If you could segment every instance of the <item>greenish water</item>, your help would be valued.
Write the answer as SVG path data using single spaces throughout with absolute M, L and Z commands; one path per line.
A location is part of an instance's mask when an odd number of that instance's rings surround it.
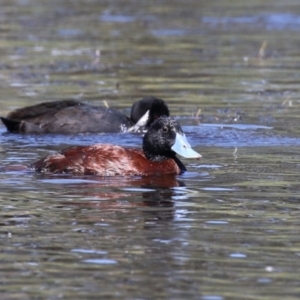
M 107 178 L 41 175 L 32 173 L 0 172 L 0 234 L 2 241 L 0 248 L 0 292 L 3 299 L 188 299 L 215 300 L 248 299 L 298 299 L 300 295 L 299 182 L 299 81 L 300 7 L 298 1 L 169 1 L 53 1 L 18 0 L 1 2 L 0 19 L 1 28 L 0 43 L 0 114 L 5 115 L 15 108 L 46 101 L 73 98 L 103 106 L 103 101 L 128 113 L 132 102 L 144 96 L 154 95 L 167 101 L 172 115 L 179 119 L 192 146 L 204 156 L 201 160 L 183 160 L 189 170 L 179 177 L 153 178 Z M 7 134 L 1 125 L 0 130 L 0 150 L 1 166 L 31 163 L 42 156 L 70 145 L 104 142 L 140 147 L 141 135 L 123 134 L 23 136 Z

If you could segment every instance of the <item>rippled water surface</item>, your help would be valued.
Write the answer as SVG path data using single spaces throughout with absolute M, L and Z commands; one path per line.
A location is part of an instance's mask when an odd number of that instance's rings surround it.
M 101 142 L 140 147 L 143 136 L 130 134 L 42 135 L 16 135 L 6 133 L 4 126 L 0 127 L 0 154 L 2 170 L 0 174 L 1 224 L 0 269 L 1 299 L 188 299 L 215 300 L 248 299 L 298 299 L 300 295 L 300 240 L 299 233 L 300 199 L 299 128 L 300 6 L 296 0 L 205 1 L 136 1 L 111 0 L 107 1 L 72 1 L 15 0 L 1 2 L 0 115 L 5 115 L 13 109 L 40 102 L 71 98 L 102 106 L 104 99 L 108 105 L 129 113 L 132 102 L 150 94 L 166 100 L 173 116 L 179 120 L 193 148 L 202 154 L 202 160 L 183 160 L 189 170 L 183 176 L 104 178 L 89 176 L 44 175 L 29 172 L 5 171 L 10 165 L 26 165 L 45 155 L 71 145 Z

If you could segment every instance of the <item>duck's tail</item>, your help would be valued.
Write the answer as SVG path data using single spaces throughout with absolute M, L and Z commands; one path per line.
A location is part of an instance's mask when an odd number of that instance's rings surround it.
M 4 117 L 0 117 L 0 119 L 1 119 L 3 123 L 6 127 L 9 132 L 15 133 L 19 133 L 21 132 L 20 129 L 21 121 L 13 120 L 14 119 L 9 119 Z

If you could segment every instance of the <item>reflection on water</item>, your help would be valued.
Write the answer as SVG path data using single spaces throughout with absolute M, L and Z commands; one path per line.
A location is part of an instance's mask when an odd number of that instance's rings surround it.
M 236 25 L 244 24 L 248 26 L 262 27 L 271 30 L 300 30 L 300 17 L 299 15 L 283 13 L 275 13 L 271 14 L 267 14 L 248 16 L 247 15 L 243 16 L 233 17 L 219 17 L 221 18 L 213 17 L 203 17 L 202 20 L 204 23 L 208 23 L 214 26 L 224 25 L 226 26 L 235 24 Z
M 27 165 L 45 155 L 70 145 L 99 143 L 111 143 L 140 148 L 142 136 L 130 134 L 54 135 L 17 135 L 5 133 L 4 127 L 0 127 L 0 147 L 1 170 L 0 174 L 1 222 L 1 295 L 3 299 L 190 299 L 213 300 L 242 299 L 295 299 L 299 298 L 299 163 L 299 46 L 300 12 L 298 2 L 273 0 L 240 2 L 234 1 L 176 1 L 144 2 L 116 0 L 112 1 L 27 1 L 4 1 L 1 6 L 0 115 L 5 115 L 12 109 L 45 101 L 74 98 L 96 105 L 103 105 L 103 100 L 128 114 L 132 102 L 150 94 L 167 100 L 172 115 L 179 119 L 192 146 L 204 156 L 200 161 L 183 160 L 189 172 L 177 177 L 155 177 L 107 178 L 47 175 L 7 169 L 10 165 Z

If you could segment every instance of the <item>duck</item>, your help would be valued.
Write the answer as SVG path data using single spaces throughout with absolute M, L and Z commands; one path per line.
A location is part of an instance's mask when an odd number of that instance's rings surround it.
M 34 133 L 45 134 L 54 133 L 65 134 L 88 133 L 104 133 L 129 132 L 138 132 L 147 129 L 154 120 L 163 115 L 169 116 L 169 109 L 165 102 L 161 99 L 154 97 L 145 97 L 132 105 L 130 117 L 113 108 L 95 106 L 74 100 L 62 100 L 49 102 L 45 102 L 35 105 L 17 109 L 11 112 L 5 117 L 0 117 L 8 132 L 13 133 L 17 133 L 30 134 Z
M 51 154 L 31 164 L 29 168 L 37 172 L 44 173 L 64 174 L 87 175 L 94 175 L 106 177 L 111 176 L 140 176 L 173 175 L 180 175 L 188 170 L 175 154 L 178 154 L 186 158 L 200 158 L 201 154 L 192 149 L 178 121 L 170 117 L 165 116 L 161 116 L 152 123 L 143 138 L 142 149 L 129 148 L 111 144 L 97 144 L 86 146 L 72 146 L 63 150 L 59 153 Z

